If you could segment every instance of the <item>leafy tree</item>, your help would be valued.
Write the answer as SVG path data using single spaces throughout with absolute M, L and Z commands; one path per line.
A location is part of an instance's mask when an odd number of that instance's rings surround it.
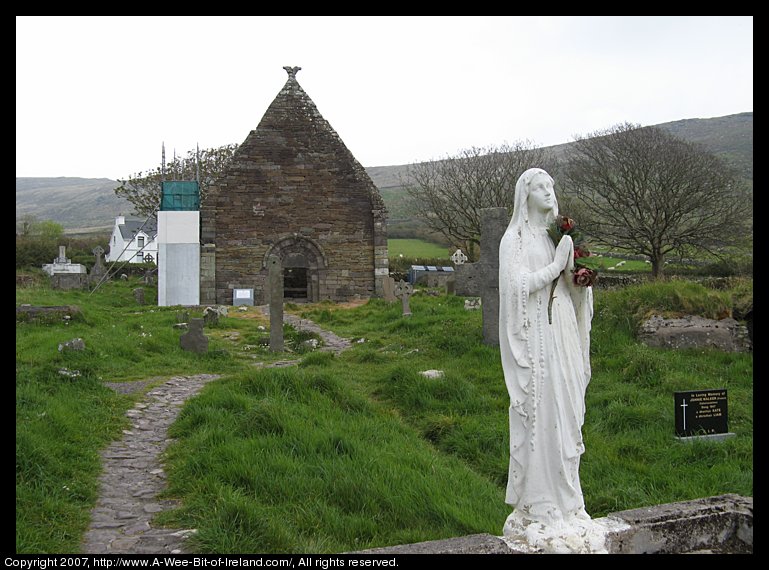
M 136 214 L 145 217 L 154 216 L 159 207 L 161 194 L 161 182 L 163 178 L 162 165 L 146 172 L 139 172 L 132 175 L 126 180 L 119 180 L 120 186 L 114 189 L 115 194 L 126 199 L 134 206 Z M 203 149 L 199 151 L 199 164 L 201 203 L 205 200 L 206 194 L 209 187 L 223 172 L 230 162 L 238 145 L 231 144 L 211 149 Z M 198 165 L 196 159 L 197 153 L 193 150 L 187 152 L 186 157 L 176 157 L 166 163 L 165 180 L 192 180 L 196 178 Z
M 658 127 L 646 127 L 625 123 L 577 138 L 571 147 L 564 173 L 565 186 L 570 197 L 579 206 L 578 221 L 596 243 L 602 243 L 615 249 L 648 256 L 652 265 L 652 273 L 655 278 L 662 276 L 665 256 L 673 252 L 690 255 L 695 252 L 708 252 L 718 256 L 726 247 L 736 245 L 750 233 L 749 223 L 752 207 L 752 195 L 725 162 L 700 146 L 683 140 Z
M 51 220 L 39 220 L 33 215 L 26 214 L 20 221 L 20 232 L 16 237 L 16 267 L 38 267 L 46 263 L 51 263 L 58 254 L 58 245 L 64 245 L 63 235 L 64 230 L 62 225 Z
M 528 168 L 539 167 L 552 172 L 556 165 L 555 160 L 548 150 L 535 146 L 529 141 L 517 141 L 511 145 L 505 144 L 499 146 L 473 147 L 459 151 L 456 155 L 433 161 L 408 165 L 405 178 L 401 182 L 409 194 L 414 212 L 430 229 L 443 235 L 457 246 L 463 246 L 471 260 L 476 258 L 476 248 L 480 243 L 481 228 L 480 209 L 505 206 L 511 215 L 514 203 L 514 190 L 517 179 Z

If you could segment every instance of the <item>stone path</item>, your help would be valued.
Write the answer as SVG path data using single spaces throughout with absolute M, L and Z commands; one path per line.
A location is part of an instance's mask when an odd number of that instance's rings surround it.
M 184 554 L 184 539 L 195 533 L 195 529 L 173 529 L 152 527 L 154 514 L 175 507 L 175 501 L 157 499 L 158 495 L 166 487 L 165 474 L 160 459 L 170 440 L 167 435 L 168 429 L 178 415 L 185 401 L 199 392 L 205 384 L 221 376 L 210 374 L 199 375 L 174 377 L 151 389 L 144 398 L 125 414 L 132 420 L 132 427 L 124 431 L 123 439 L 113 443 L 101 452 L 103 469 L 100 479 L 100 496 L 91 514 L 91 523 L 82 543 L 82 552 L 90 554 Z M 324 346 L 318 350 L 340 353 L 351 346 L 351 342 L 322 329 L 311 321 L 284 313 L 284 321 L 298 329 L 314 332 L 323 338 Z M 142 389 L 158 379 L 150 379 L 139 382 L 104 384 L 120 393 L 127 394 Z M 278 367 L 296 365 L 300 360 L 274 362 L 266 367 Z M 264 312 L 269 315 L 268 307 L 259 307 Z
M 172 501 L 161 501 L 156 497 L 165 486 L 165 474 L 159 459 L 169 442 L 167 430 L 176 418 L 184 402 L 201 390 L 205 384 L 221 376 L 201 373 L 201 375 L 174 377 L 150 390 L 143 401 L 139 402 L 126 414 L 132 421 L 132 428 L 125 430 L 123 439 L 113 443 L 101 452 L 103 469 L 100 479 L 100 496 L 91 514 L 91 524 L 84 538 L 82 552 L 93 554 L 119 553 L 124 554 L 149 554 L 182 553 L 183 540 L 195 531 L 152 527 L 151 520 L 156 513 L 174 506 Z

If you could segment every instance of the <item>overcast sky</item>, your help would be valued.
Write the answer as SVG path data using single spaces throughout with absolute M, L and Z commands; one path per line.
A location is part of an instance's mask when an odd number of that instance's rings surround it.
M 340 17 L 16 17 L 16 177 L 68 176 L 117 179 L 159 165 L 163 141 L 169 154 L 242 142 L 258 122 L 287 79 L 283 65 L 303 67 L 296 78 L 363 167 L 393 165 L 438 158 L 471 146 L 484 146 L 527 139 L 541 145 L 557 144 L 624 121 L 648 125 L 688 118 L 706 118 L 753 111 L 753 17 Z

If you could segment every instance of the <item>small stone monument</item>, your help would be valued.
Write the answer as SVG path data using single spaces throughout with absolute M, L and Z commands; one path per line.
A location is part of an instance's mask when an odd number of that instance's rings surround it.
M 393 303 L 397 301 L 397 299 L 394 293 L 395 285 L 395 281 L 390 275 L 382 279 L 383 289 L 383 297 L 386 303 Z
M 144 305 L 145 303 L 144 288 L 140 287 L 134 289 L 133 292 L 136 302 L 140 305 Z
M 413 292 L 413 286 L 401 279 L 394 289 L 394 293 L 396 297 L 400 297 L 402 301 L 402 316 L 409 316 L 412 314 L 410 310 L 409 303 L 409 299 Z
M 43 264 L 42 270 L 51 276 L 51 286 L 55 289 L 80 289 L 86 287 L 88 282 L 88 274 L 85 266 L 81 264 L 73 264 L 66 256 L 66 247 L 62 245 L 59 248 L 59 255 L 54 260 L 52 264 Z
M 466 255 L 460 250 L 462 249 L 457 249 L 450 257 L 455 266 L 459 266 L 464 264 L 468 259 Z
M 486 208 L 481 210 L 481 256 L 478 262 L 467 264 L 459 264 L 456 269 L 456 278 L 455 291 L 457 295 L 482 298 L 483 324 L 483 335 L 484 343 L 490 345 L 499 345 L 499 246 L 508 224 L 507 208 Z
M 97 246 L 91 251 L 95 256 L 95 263 L 91 270 L 89 277 L 89 283 L 93 286 L 101 282 L 104 277 L 106 270 L 103 263 L 102 256 L 104 253 L 104 248 Z
M 142 280 L 145 285 L 154 285 L 155 281 L 155 274 L 157 273 L 157 269 L 147 269 L 144 273 Z
M 283 325 L 283 280 L 281 262 L 277 256 L 270 256 L 268 260 L 269 303 L 270 313 L 270 350 L 273 352 L 282 352 L 284 348 Z
M 212 307 L 206 307 L 203 312 L 203 316 L 205 325 L 210 327 L 218 325 L 220 313 Z
M 189 330 L 180 336 L 180 345 L 183 350 L 198 353 L 205 353 L 208 349 L 208 338 L 204 335 L 203 330 L 204 322 L 202 318 L 192 318 L 189 323 Z

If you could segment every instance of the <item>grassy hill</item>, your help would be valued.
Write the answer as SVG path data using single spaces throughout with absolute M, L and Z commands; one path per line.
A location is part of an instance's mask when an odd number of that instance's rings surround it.
M 68 232 L 110 229 L 115 216 L 120 213 L 129 214 L 133 211 L 131 204 L 115 196 L 113 189 L 119 184 L 112 179 L 61 178 L 16 178 L 16 220 L 27 214 L 32 214 L 41 219 L 50 219 L 62 224 Z M 706 119 L 687 119 L 657 125 L 684 139 L 701 144 L 733 165 L 752 183 L 753 173 L 753 112 Z M 401 185 L 401 180 L 406 178 L 407 165 L 367 166 L 366 170 L 379 190 L 388 209 L 391 222 L 410 219 L 413 214 L 407 204 L 405 191 Z M 563 155 L 570 143 L 548 147 L 557 155 Z
M 115 216 L 121 213 L 128 214 L 134 210 L 130 203 L 114 194 L 113 189 L 120 184 L 116 181 L 105 178 L 94 179 L 70 177 L 46 178 L 22 178 L 16 177 L 16 221 L 27 215 L 33 215 L 40 219 L 49 219 L 62 224 L 68 232 L 112 230 Z

